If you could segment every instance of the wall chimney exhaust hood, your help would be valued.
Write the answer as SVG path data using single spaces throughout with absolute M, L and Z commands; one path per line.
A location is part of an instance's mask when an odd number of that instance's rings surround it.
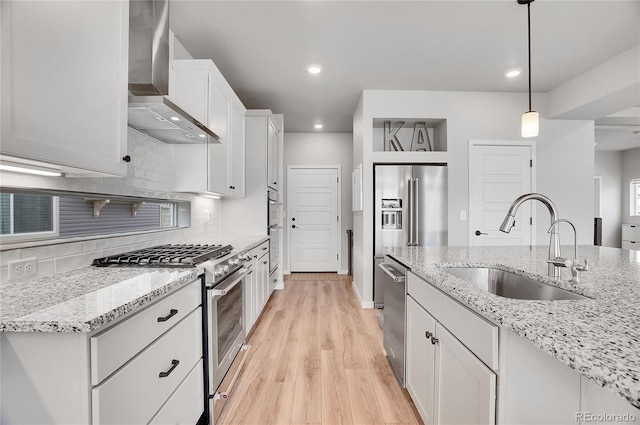
M 174 144 L 219 143 L 220 139 L 214 132 L 171 101 L 168 97 L 169 63 L 169 0 L 130 0 L 129 21 L 129 76 L 128 125 L 161 141 Z

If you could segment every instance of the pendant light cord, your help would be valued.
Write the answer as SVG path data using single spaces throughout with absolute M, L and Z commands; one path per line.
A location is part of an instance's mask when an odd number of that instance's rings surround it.
M 527 3 L 528 21 L 528 73 L 529 95 L 529 112 L 533 111 L 532 110 L 531 79 L 531 35 L 530 12 L 530 5 L 533 0 L 532 0 Z

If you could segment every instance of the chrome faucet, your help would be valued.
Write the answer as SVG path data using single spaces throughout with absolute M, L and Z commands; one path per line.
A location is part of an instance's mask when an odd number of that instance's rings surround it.
M 585 258 L 584 265 L 580 264 L 577 253 L 577 232 L 573 223 L 565 219 L 558 219 L 552 223 L 547 232 L 549 233 L 561 222 L 566 222 L 572 227 L 574 234 L 574 253 L 573 260 L 567 260 L 560 255 L 553 260 L 548 260 L 549 263 L 562 267 L 571 267 L 571 273 L 572 275 L 571 282 L 580 283 L 579 272 L 582 271 L 588 271 L 589 260 Z
M 503 232 L 509 233 L 514 225 L 515 221 L 515 216 L 520 205 L 526 201 L 531 200 L 536 200 L 541 202 L 546 206 L 549 211 L 551 220 L 550 236 L 548 260 L 550 261 L 548 267 L 548 276 L 560 277 L 560 267 L 567 267 L 567 265 L 559 266 L 553 263 L 556 258 L 560 256 L 560 245 L 558 233 L 554 224 L 558 218 L 557 210 L 553 202 L 547 197 L 538 193 L 530 193 L 522 195 L 515 200 L 510 207 L 508 212 L 499 229 Z

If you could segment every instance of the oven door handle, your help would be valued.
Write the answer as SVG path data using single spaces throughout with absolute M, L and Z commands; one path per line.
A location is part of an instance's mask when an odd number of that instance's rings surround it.
M 381 263 L 377 266 L 384 271 L 383 272 L 389 276 L 393 281 L 397 283 L 401 283 L 405 281 L 405 276 L 401 272 L 397 270 L 393 267 L 385 263 Z
M 242 281 L 245 276 L 253 272 L 253 270 L 249 271 L 249 270 L 245 268 L 241 268 L 237 273 L 238 273 L 237 277 L 230 283 L 226 285 L 219 285 L 212 289 L 209 289 L 214 296 L 223 296 L 225 295 Z

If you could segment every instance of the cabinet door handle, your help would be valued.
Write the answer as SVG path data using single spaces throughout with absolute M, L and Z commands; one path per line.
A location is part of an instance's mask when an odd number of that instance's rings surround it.
M 487 235 L 489 233 L 484 233 L 478 230 L 476 230 L 474 234 L 477 236 L 483 235 Z
M 436 336 L 431 336 L 431 343 L 434 345 L 440 341 L 436 338 L 434 337 Z
M 263 261 L 263 264 L 267 264 L 267 261 Z
M 265 247 L 262 247 L 262 250 L 266 250 L 269 248 Z
M 427 331 L 425 332 L 425 336 L 428 340 L 429 339 L 431 338 L 433 334 L 431 332 Z
M 178 310 L 176 309 L 171 309 L 169 314 L 166 316 L 157 318 L 157 322 L 163 322 L 167 321 L 178 313 Z
M 159 378 L 164 378 L 169 376 L 179 364 L 179 360 L 175 359 L 174 358 L 171 362 L 172 364 L 171 368 L 168 371 L 159 373 Z

